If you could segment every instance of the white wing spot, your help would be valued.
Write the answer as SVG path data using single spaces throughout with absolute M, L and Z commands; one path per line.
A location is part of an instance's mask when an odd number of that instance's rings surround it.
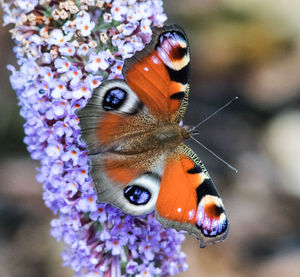
M 160 63 L 159 59 L 154 56 L 152 56 L 152 60 L 155 64 L 159 64 Z
M 179 213 L 183 210 L 180 208 L 178 208 L 177 211 Z
M 148 72 L 150 70 L 148 69 L 150 68 L 146 67 L 143 69 Z
M 192 220 L 194 218 L 195 212 L 194 210 L 190 210 L 188 213 L 189 220 Z

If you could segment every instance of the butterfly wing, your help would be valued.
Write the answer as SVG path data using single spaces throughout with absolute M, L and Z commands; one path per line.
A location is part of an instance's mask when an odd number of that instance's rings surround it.
M 180 145 L 175 153 L 166 160 L 165 169 L 161 182 L 156 208 L 156 214 L 158 219 L 164 227 L 170 227 L 179 230 L 185 230 L 197 237 L 202 248 L 209 244 L 224 240 L 227 235 L 229 226 L 223 204 L 218 192 L 207 171 L 204 166 L 194 152 L 185 145 Z
M 125 213 L 135 215 L 147 214 L 151 212 L 155 209 L 156 202 L 158 195 L 164 161 L 164 156 L 156 157 L 148 153 L 144 154 L 128 156 L 122 154 L 110 153 L 104 153 L 90 156 L 92 167 L 91 175 L 94 181 L 97 192 L 99 202 L 108 202 L 119 208 Z
M 141 113 L 143 106 L 139 99 L 123 80 L 113 80 L 104 83 L 101 87 L 95 90 L 92 97 L 84 108 L 77 113 L 80 120 L 82 138 L 87 143 L 89 154 L 92 155 L 101 152 L 113 149 L 120 144 L 120 141 L 124 140 L 126 137 L 134 135 L 141 128 L 137 128 L 141 119 Z
M 187 106 L 189 91 L 189 87 L 188 83 L 190 62 L 189 45 L 185 32 L 177 25 L 172 25 L 161 28 L 154 28 L 152 40 L 142 51 L 138 52 L 131 58 L 126 60 L 124 65 L 123 72 L 126 81 L 131 88 L 155 117 L 179 123 L 184 115 Z

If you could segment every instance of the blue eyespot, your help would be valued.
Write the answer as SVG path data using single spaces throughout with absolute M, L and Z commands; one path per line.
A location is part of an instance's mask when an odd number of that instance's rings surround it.
M 118 88 L 112 88 L 105 93 L 103 100 L 103 108 L 107 111 L 115 110 L 119 109 L 124 102 L 127 96 L 127 92 Z
M 151 197 L 151 193 L 146 189 L 143 187 L 136 185 L 130 185 L 132 186 L 128 186 L 124 191 L 124 195 L 127 200 L 132 204 L 137 205 L 143 205 L 147 204 Z

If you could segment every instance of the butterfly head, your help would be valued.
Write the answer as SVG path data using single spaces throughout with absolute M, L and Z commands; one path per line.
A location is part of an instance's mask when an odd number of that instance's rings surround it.
M 186 125 L 182 125 L 184 126 L 181 126 L 181 136 L 183 140 L 185 140 L 191 137 L 193 133 L 192 132 L 192 127 Z

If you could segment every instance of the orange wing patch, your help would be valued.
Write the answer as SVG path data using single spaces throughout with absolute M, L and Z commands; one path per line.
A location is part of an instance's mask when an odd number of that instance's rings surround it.
M 120 128 L 122 124 L 125 120 L 125 116 L 119 114 L 107 113 L 99 122 L 98 127 L 96 131 L 97 132 L 97 136 L 102 144 L 107 144 L 116 138 L 118 135 L 115 130 L 120 130 Z
M 188 223 L 195 224 L 196 220 L 197 204 L 197 196 L 196 189 L 203 181 L 203 177 L 199 174 L 188 174 L 187 171 L 194 167 L 193 161 L 185 155 L 181 155 L 178 159 L 169 159 L 166 163 L 165 171 L 162 179 L 156 208 L 159 215 L 165 218 L 183 223 Z
M 180 27 L 174 25 L 167 27 L 154 30 L 152 40 L 142 51 L 138 52 L 131 58 L 126 60 L 123 69 L 123 74 L 127 83 L 152 114 L 156 117 L 169 121 L 178 120 L 178 114 L 183 100 L 187 103 L 188 93 L 188 86 L 189 64 L 190 60 L 188 42 L 185 33 Z M 185 108 L 181 110 L 180 118 L 182 118 Z
M 175 93 L 180 92 L 182 85 L 177 82 L 171 81 L 169 74 L 164 64 L 159 57 L 155 49 L 151 55 L 143 58 L 129 69 L 126 76 L 126 81 L 133 91 L 137 94 L 139 98 L 148 108 L 152 114 L 158 117 L 164 118 L 172 116 L 178 109 L 180 105 L 180 101 L 171 101 L 170 96 Z
M 137 177 L 142 173 L 142 169 L 141 168 L 129 167 L 126 161 L 120 161 L 113 159 L 106 159 L 104 166 L 106 175 L 111 179 L 116 182 L 125 185 Z

